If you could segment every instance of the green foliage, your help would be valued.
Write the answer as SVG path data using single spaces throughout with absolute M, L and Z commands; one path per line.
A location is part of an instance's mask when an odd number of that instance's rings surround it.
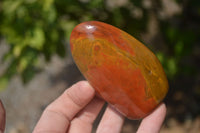
M 141 40 L 141 34 L 147 32 L 149 20 L 152 13 L 156 16 L 159 25 L 160 35 L 163 39 L 166 49 L 159 49 L 156 54 L 162 63 L 169 78 L 172 79 L 181 72 L 191 73 L 190 69 L 194 69 L 191 67 L 181 67 L 186 65 L 183 60 L 188 56 L 192 54 L 194 48 L 197 41 L 197 36 L 200 30 L 199 25 L 195 23 L 195 17 L 191 18 L 190 14 L 195 14 L 198 18 L 200 15 L 200 8 L 193 3 L 200 1 L 196 0 L 192 0 L 184 5 L 182 13 L 163 20 L 159 16 L 160 1 L 151 0 L 153 6 L 147 8 L 141 0 L 130 0 L 125 4 L 109 7 L 107 1 L 101 0 L 2 0 L 0 3 L 0 36 L 6 39 L 10 49 L 4 56 L 4 60 L 10 63 L 7 69 L 0 79 L 0 88 L 4 87 L 10 78 L 16 74 L 20 75 L 25 83 L 32 79 L 38 70 L 38 59 L 42 56 L 48 61 L 50 61 L 52 56 L 56 54 L 63 58 L 66 54 L 66 44 L 68 41 L 72 30 L 75 25 L 83 21 L 93 20 L 97 20 L 106 22 L 121 28 Z M 181 1 L 177 0 L 177 4 L 181 5 Z M 195 28 L 189 24 L 196 24 Z M 160 45 L 156 44 L 154 45 L 150 45 L 153 50 L 153 46 Z
M 58 13 L 56 9 L 54 0 L 45 0 L 41 1 L 37 0 L 5 0 L 0 3 L 2 9 L 0 13 L 1 18 L 0 27 L 0 35 L 5 38 L 10 48 L 10 50 L 6 53 L 4 57 L 4 61 L 9 61 L 10 63 L 6 71 L 2 76 L 2 80 L 0 80 L 4 85 L 13 75 L 17 74 L 21 75 L 22 78 L 25 83 L 29 81 L 34 75 L 37 70 L 37 66 L 38 60 L 40 56 L 44 56 L 47 61 L 49 61 L 52 55 L 57 54 L 62 57 L 66 56 L 64 42 L 66 34 L 70 32 L 70 29 L 62 24 L 60 23 L 64 21 L 59 21 L 58 17 L 59 11 Z M 75 24 L 70 21 L 68 23 L 74 24 L 70 26 L 73 27 Z

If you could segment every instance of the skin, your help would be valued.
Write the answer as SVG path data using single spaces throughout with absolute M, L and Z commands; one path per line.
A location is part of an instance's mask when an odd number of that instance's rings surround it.
M 79 132 L 90 133 L 92 130 L 92 126 L 105 101 L 95 96 L 95 90 L 90 86 L 88 82 L 82 81 L 74 85 L 68 89 L 58 98 L 46 108 L 44 112 L 36 126 L 33 133 L 65 133 L 63 132 L 74 133 Z M 124 121 L 124 117 L 113 109 L 112 107 L 108 106 L 97 129 L 96 133 L 120 133 Z M 145 118 L 143 119 L 137 133 L 143 133 L 147 132 L 152 133 L 158 133 L 160 129 L 166 113 L 166 108 L 164 104 L 161 104 L 154 112 Z
M 68 89 L 59 97 L 45 109 L 33 132 L 34 133 L 79 133 L 90 133 L 92 130 L 93 123 L 105 103 L 106 102 L 99 98 L 95 95 L 95 91 L 90 85 L 87 81 L 80 81 L 72 86 Z M 101 120 L 96 132 L 99 133 L 120 133 L 124 121 L 124 117 L 110 106 L 108 106 Z M 143 119 L 139 128 L 138 129 L 137 133 L 157 133 L 159 132 L 165 117 L 166 113 L 166 106 L 162 103 L 157 109 L 148 116 Z M 0 101 L 0 133 L 3 133 L 5 126 L 5 110 L 2 103 Z

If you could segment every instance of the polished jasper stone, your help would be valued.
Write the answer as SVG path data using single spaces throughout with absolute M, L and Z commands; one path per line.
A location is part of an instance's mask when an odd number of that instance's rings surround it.
M 168 82 L 164 71 L 159 61 L 153 53 L 146 47 L 143 44 L 127 33 L 115 27 L 108 24 L 96 21 L 88 21 L 90 22 L 85 22 L 78 25 L 74 28 L 71 34 L 70 41 L 71 51 L 75 62 L 82 73 L 89 82 L 100 96 L 117 110 L 127 117 L 131 119 L 139 119 L 144 117 L 153 111 L 159 104 L 164 98 L 168 90 Z

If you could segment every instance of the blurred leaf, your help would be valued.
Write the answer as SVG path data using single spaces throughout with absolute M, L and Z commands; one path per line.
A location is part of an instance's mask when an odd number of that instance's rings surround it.
M 44 33 L 42 29 L 38 27 L 36 27 L 33 31 L 33 33 L 30 37 L 29 39 L 28 37 L 27 44 L 29 43 L 29 45 L 33 48 L 38 49 L 36 50 L 41 50 L 45 41 L 45 37 Z
M 33 65 L 35 65 L 37 60 L 37 56 L 35 55 L 38 53 L 36 53 L 32 51 L 33 52 L 28 52 L 28 54 L 25 50 L 19 59 L 19 62 L 17 66 L 17 69 L 19 73 L 21 73 L 30 66 Z
M 174 49 L 175 51 L 175 55 L 179 56 L 183 53 L 184 49 L 184 43 L 182 41 L 178 41 L 175 45 Z
M 2 4 L 3 11 L 4 11 L 6 15 L 12 15 L 22 3 L 24 1 L 22 0 L 5 0 L 7 1 L 3 1 L 3 6 Z
M 8 53 L 4 54 L 2 61 L 7 61 L 12 58 L 13 58 L 13 53 L 12 55 L 11 49 Z
M 165 60 L 165 57 L 163 53 L 161 52 L 157 52 L 156 55 L 159 60 L 161 63 L 162 64 L 164 64 Z
M 28 67 L 23 71 L 21 75 L 24 83 L 26 83 L 30 81 L 34 76 L 36 72 L 34 69 L 34 67 L 30 66 Z
M 48 23 L 53 23 L 56 19 L 57 16 L 56 11 L 54 7 L 52 7 L 48 10 L 43 12 L 44 14 L 43 13 L 44 17 Z
M 78 22 L 68 20 L 66 19 L 61 19 L 60 21 L 60 25 L 63 30 L 64 30 L 65 34 L 65 35 L 67 38 L 68 40 L 70 37 L 71 33 L 73 29 L 77 23 Z
M 23 45 L 19 44 L 21 45 L 17 44 L 13 49 L 13 54 L 16 58 L 17 57 L 21 54 L 22 49 L 23 51 L 24 45 L 22 44 Z
M 90 0 L 89 5 L 91 6 L 89 7 L 95 8 L 99 8 L 103 6 L 104 1 L 102 0 Z
M 166 33 L 167 31 L 167 36 L 170 42 L 170 43 L 174 43 L 176 41 L 178 32 L 177 29 L 173 28 L 174 27 L 171 27 L 167 28 L 167 29 Z
M 50 9 L 54 2 L 54 0 L 44 0 L 42 1 L 43 3 L 43 9 L 46 11 Z
M 177 72 L 177 66 L 175 58 L 169 58 L 167 61 L 167 75 L 170 77 L 168 78 L 173 78 Z
M 8 84 L 9 80 L 8 78 L 4 77 L 0 77 L 0 92 L 6 88 Z

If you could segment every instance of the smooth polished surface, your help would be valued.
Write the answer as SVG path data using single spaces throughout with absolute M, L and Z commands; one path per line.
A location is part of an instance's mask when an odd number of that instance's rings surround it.
M 115 27 L 101 22 L 95 21 L 90 21 L 79 24 L 75 27 L 71 34 L 70 41 L 71 51 L 75 62 L 82 73 L 89 82 L 95 89 L 98 94 L 105 100 L 112 105 L 116 109 L 124 115 L 130 119 L 139 119 L 144 117 L 153 111 L 159 104 L 164 98 L 167 93 L 168 89 L 168 82 L 164 71 L 159 61 L 153 53 L 146 47 L 143 44 L 127 33 Z

